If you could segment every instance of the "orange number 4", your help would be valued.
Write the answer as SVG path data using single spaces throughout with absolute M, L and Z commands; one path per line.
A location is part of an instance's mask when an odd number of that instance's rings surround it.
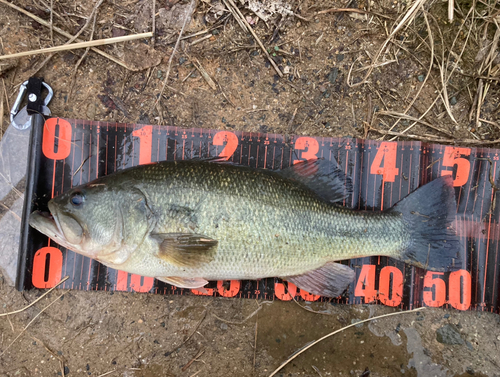
M 397 143 L 393 142 L 382 142 L 378 150 L 374 160 L 371 166 L 370 173 L 383 176 L 383 181 L 388 182 L 395 182 L 395 176 L 399 174 L 399 170 L 396 166 L 397 154 Z

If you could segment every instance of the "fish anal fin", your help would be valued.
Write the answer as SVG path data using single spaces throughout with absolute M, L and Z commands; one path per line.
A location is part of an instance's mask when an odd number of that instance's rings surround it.
M 208 284 L 208 281 L 202 278 L 193 278 L 173 277 L 155 277 L 156 279 L 171 285 L 181 288 L 195 289 L 200 288 Z
M 354 281 L 355 274 L 354 270 L 347 266 L 339 263 L 329 262 L 319 268 L 299 275 L 283 277 L 283 279 L 294 284 L 299 288 L 305 290 L 309 293 L 329 297 L 336 297 L 343 293 L 349 284 Z
M 159 247 L 157 257 L 169 263 L 178 267 L 184 267 L 193 268 L 202 266 L 209 263 L 214 259 L 218 243 L 217 241 L 203 235 L 184 233 L 163 233 L 161 234 L 152 234 L 152 237 L 158 241 Z

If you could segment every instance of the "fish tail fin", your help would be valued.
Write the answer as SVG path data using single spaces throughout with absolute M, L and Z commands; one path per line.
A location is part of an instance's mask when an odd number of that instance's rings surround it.
M 452 177 L 446 176 L 432 181 L 418 189 L 392 207 L 388 212 L 397 213 L 402 216 L 407 230 L 410 235 L 408 245 L 402 250 L 398 259 L 415 266 L 434 271 L 445 271 L 460 264 L 459 255 L 461 241 L 452 226 L 455 219 L 456 211 L 456 203 Z

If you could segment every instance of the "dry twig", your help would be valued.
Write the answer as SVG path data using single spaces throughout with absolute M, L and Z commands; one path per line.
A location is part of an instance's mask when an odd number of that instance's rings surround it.
M 17 6 L 5 0 L 0 0 L 0 2 L 24 14 L 44 26 L 49 27 L 49 23 L 48 22 Z M 110 60 L 118 64 L 127 69 L 132 71 L 137 70 L 130 67 L 124 62 L 117 58 L 116 58 L 109 54 L 95 47 L 92 47 L 91 50 Z M 53 30 L 62 35 L 70 39 L 74 38 L 72 35 L 59 28 L 54 25 Z M 77 37 L 75 41 L 81 41 Z
M 252 35 L 263 51 L 266 56 L 268 60 L 280 77 L 283 77 L 283 74 L 277 65 L 271 57 L 269 53 L 260 40 L 241 12 L 234 3 L 233 0 L 224 0 L 226 7 L 229 3 L 234 10 L 233 14 L 238 21 L 236 14 L 238 15 L 240 20 L 238 22 L 243 29 L 249 31 Z M 243 23 L 245 27 L 240 24 Z
M 223 322 L 230 324 L 236 325 L 240 325 L 244 324 L 248 320 L 258 313 L 261 309 L 262 307 L 261 303 L 258 308 L 243 320 L 239 322 L 229 321 L 221 318 L 214 314 L 213 315 L 215 318 Z
M 410 23 L 414 18 L 426 0 L 416 0 L 413 4 L 393 30 L 384 42 L 377 52 L 372 60 L 372 64 L 368 68 L 368 70 L 364 77 L 360 82 L 353 84 L 348 81 L 348 85 L 352 87 L 359 86 L 367 82 L 368 78 L 371 74 L 380 56 L 386 48 L 389 42 L 396 34 L 400 30 L 406 25 Z
M 0 314 L 0 317 L 7 316 L 15 314 L 22 312 L 35 304 L 49 294 L 61 284 L 65 282 L 69 277 L 70 276 L 66 276 L 58 283 L 53 287 L 46 292 L 45 293 L 30 304 L 23 308 L 11 312 L 5 313 Z
M 54 47 L 47 48 L 36 50 L 27 51 L 9 55 L 0 56 L 0 60 L 40 54 L 56 52 L 71 50 L 104 45 L 113 44 L 133 40 L 145 38 L 152 37 L 152 32 L 144 33 L 126 36 L 117 37 L 76 43 L 72 44 L 67 44 Z
M 0 356 L 3 356 L 8 349 L 17 341 L 31 324 L 47 309 L 60 299 L 67 292 L 65 292 L 60 295 L 48 305 L 39 312 L 24 328 L 16 337 L 0 354 Z
M 156 101 L 151 108 L 150 112 L 154 109 L 162 96 L 165 89 L 167 85 L 170 73 L 173 58 L 177 50 L 182 36 L 188 20 L 190 17 L 196 3 L 195 0 L 192 0 L 186 12 L 185 18 L 181 29 L 175 45 L 171 55 L 169 59 L 164 81 L 161 89 Z

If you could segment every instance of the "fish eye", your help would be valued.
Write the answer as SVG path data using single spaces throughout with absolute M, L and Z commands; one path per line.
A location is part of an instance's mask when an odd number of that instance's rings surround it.
M 82 192 L 77 191 L 72 194 L 70 199 L 71 203 L 74 207 L 79 207 L 83 204 L 84 200 L 84 196 Z

